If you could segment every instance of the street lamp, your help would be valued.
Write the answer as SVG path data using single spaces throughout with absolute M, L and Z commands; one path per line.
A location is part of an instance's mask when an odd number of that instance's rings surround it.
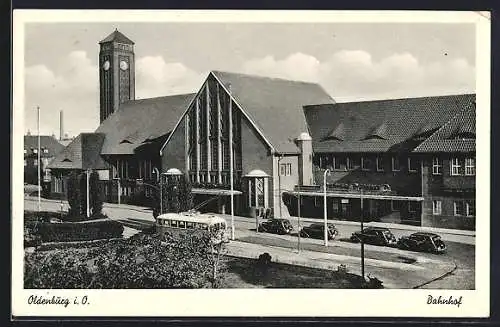
M 365 271 L 364 260 L 364 242 L 362 237 L 361 239 L 361 272 L 363 280 L 364 281 L 365 276 L 364 269 Z M 360 188 L 360 200 L 361 220 L 361 233 L 363 232 L 364 226 L 363 227 L 364 222 L 363 203 L 363 191 L 361 187 Z
M 327 246 L 328 246 L 328 234 L 327 215 L 327 196 L 326 191 L 327 193 L 326 181 L 326 177 L 330 172 L 329 168 L 328 170 L 327 168 L 324 173 L 323 183 L 323 187 L 324 195 L 323 193 L 324 201 L 324 245 Z

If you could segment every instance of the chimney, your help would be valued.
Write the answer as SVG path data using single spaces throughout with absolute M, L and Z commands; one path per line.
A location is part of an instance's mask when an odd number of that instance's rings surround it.
M 64 111 L 60 110 L 60 140 L 63 140 L 64 136 L 63 121 L 63 112 Z

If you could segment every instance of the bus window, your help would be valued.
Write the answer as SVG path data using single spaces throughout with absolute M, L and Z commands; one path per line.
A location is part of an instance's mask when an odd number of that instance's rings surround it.
M 174 228 L 178 227 L 178 222 L 176 220 L 172 220 L 171 223 L 171 227 L 176 227 Z
M 165 226 L 169 226 L 170 228 L 170 220 L 164 220 L 163 223 Z
M 183 221 L 179 221 L 178 223 L 178 227 L 181 228 L 185 228 L 185 222 Z
M 192 222 L 186 222 L 186 228 L 189 229 L 193 229 L 194 227 L 194 223 Z

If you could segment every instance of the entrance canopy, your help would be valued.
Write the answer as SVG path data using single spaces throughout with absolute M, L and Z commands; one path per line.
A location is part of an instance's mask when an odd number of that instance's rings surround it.
M 231 190 L 223 189 L 209 189 L 197 188 L 193 188 L 191 193 L 198 194 L 217 195 L 231 195 Z M 237 190 L 233 190 L 233 195 L 238 195 L 242 194 L 242 192 Z
M 270 176 L 262 170 L 256 169 L 249 172 L 249 173 L 243 176 L 243 177 L 250 178 L 269 178 Z
M 412 196 L 390 195 L 363 193 L 362 196 L 363 199 L 386 200 L 416 201 L 419 202 L 425 199 L 422 197 Z M 326 197 L 345 198 L 351 198 L 360 199 L 360 192 L 349 192 L 351 193 L 345 192 L 346 193 L 338 192 L 326 192 Z M 291 194 L 297 196 L 299 195 L 304 196 L 324 196 L 324 192 L 310 191 L 287 191 L 283 193 Z

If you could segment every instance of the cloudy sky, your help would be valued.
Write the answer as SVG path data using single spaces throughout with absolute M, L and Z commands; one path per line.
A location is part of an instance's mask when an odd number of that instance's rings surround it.
M 291 24 L 209 23 L 32 23 L 25 25 L 25 131 L 36 132 L 36 105 L 41 107 L 41 133 L 59 135 L 58 110 L 64 110 L 65 130 L 70 136 L 95 130 L 99 124 L 98 72 L 98 42 L 117 28 L 135 42 L 136 66 L 136 99 L 197 91 L 209 70 L 221 70 L 308 81 L 320 83 L 337 102 L 475 92 L 475 30 L 473 24 L 383 23 L 374 24 L 352 23 Z

